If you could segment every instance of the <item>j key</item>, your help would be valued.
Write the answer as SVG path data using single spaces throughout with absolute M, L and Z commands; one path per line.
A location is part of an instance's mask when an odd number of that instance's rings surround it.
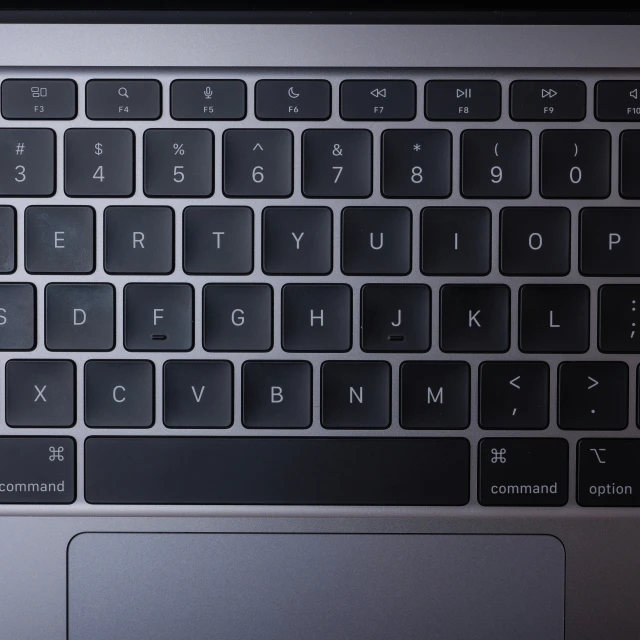
M 11 360 L 6 363 L 5 374 L 5 388 L 6 422 L 11 427 L 72 427 L 76 420 L 75 395 L 75 364 L 70 360 Z
M 640 104 L 638 100 L 640 93 L 640 81 L 601 81 L 596 84 L 595 91 L 595 114 L 597 119 L 603 121 L 635 121 L 640 120 Z
M 298 285 L 290 284 L 283 287 L 282 294 L 282 347 L 285 351 L 296 352 L 345 352 L 351 349 L 352 292 L 349 286 L 340 284 L 328 285 Z
M 501 88 L 499 83 L 495 81 L 431 81 L 426 84 L 426 94 L 425 103 L 427 120 L 462 120 L 491 121 L 499 119 L 501 112 Z
M 231 129 L 224 132 L 223 147 L 223 187 L 225 195 L 231 197 L 290 197 L 293 189 L 293 136 L 291 131 L 282 129 L 269 129 L 253 130 Z
M 479 445 L 479 486 L 478 499 L 481 504 L 487 506 L 562 506 L 568 502 L 568 468 L 569 456 L 568 443 L 563 439 L 529 438 L 484 438 Z
M 416 85 L 410 80 L 348 80 L 341 83 L 340 91 L 340 103 L 341 117 L 345 120 L 411 120 L 415 118 L 416 112 Z
M 533 353 L 583 353 L 589 349 L 589 327 L 590 303 L 589 288 L 581 285 L 548 285 L 526 285 L 520 289 L 520 318 L 519 339 L 521 351 Z
M 85 407 L 85 422 L 88 427 L 119 427 L 126 428 L 151 427 L 154 422 L 154 366 L 152 362 L 137 360 L 95 360 L 86 362 L 85 369 L 84 399 Z
M 382 192 L 385 197 L 396 198 L 447 198 L 451 193 L 451 173 L 452 141 L 451 132 L 444 130 L 386 130 L 382 137 Z
M 24 351 L 32 350 L 36 345 L 36 291 L 34 285 L 23 283 L 0 283 L 0 351 Z
M 640 208 L 584 208 L 580 214 L 580 272 L 587 276 L 599 275 L 640 276 L 640 253 L 637 248 L 637 239 L 640 235 Z
M 440 346 L 442 351 L 449 352 L 507 352 L 510 344 L 509 328 L 510 320 L 510 292 L 508 286 L 498 285 L 444 285 L 441 290 L 440 327 Z
M 323 427 L 331 429 L 385 429 L 391 424 L 391 368 L 388 362 L 367 361 L 363 362 L 343 361 L 341 362 L 325 362 L 322 367 L 321 396 L 321 420 Z
M 479 370 L 479 401 L 479 423 L 483 429 L 545 429 L 549 423 L 549 366 L 543 362 L 483 362 Z
M 361 338 L 363 351 L 380 352 L 427 352 L 431 345 L 431 289 L 425 285 L 365 285 L 362 289 L 361 322 Z
M 332 240 L 333 218 L 332 211 L 325 207 L 267 207 L 263 213 L 263 271 L 268 274 L 310 274 L 325 275 L 332 271 Z
M 31 206 L 25 210 L 25 268 L 30 273 L 91 273 L 95 267 L 95 214 L 93 208 L 82 206 Z
M 303 135 L 303 165 L 302 190 L 305 197 L 312 198 L 341 198 L 366 198 L 372 193 L 372 134 L 367 130 L 306 130 Z
M 134 351 L 189 351 L 193 346 L 193 288 L 186 284 L 127 284 L 124 290 L 124 345 L 127 350 Z
M 610 353 L 640 353 L 640 286 L 635 285 L 607 285 L 601 287 L 599 293 L 599 325 L 598 338 L 600 351 Z
M 230 274 L 245 275 L 253 272 L 253 250 L 254 218 L 252 209 L 248 207 L 188 207 L 184 210 L 183 225 L 183 259 L 185 272 L 192 274 Z
M 500 270 L 504 275 L 567 275 L 570 270 L 570 252 L 571 214 L 567 208 L 513 208 L 509 207 L 502 210 L 501 215 L 500 244 Z
M 65 135 L 65 191 L 67 195 L 78 197 L 88 196 L 103 197 L 130 197 L 135 190 L 134 161 L 135 140 L 133 132 L 127 129 L 69 129 Z
M 243 120 L 246 114 L 246 84 L 240 80 L 175 80 L 171 86 L 171 114 L 173 119 L 178 120 Z
M 633 507 L 640 506 L 640 439 L 583 439 L 578 442 L 577 455 L 578 478 L 577 483 L 577 500 L 580 505 L 586 507 Z
M 69 504 L 75 501 L 75 440 L 71 438 L 39 437 L 23 437 L 9 436 L 0 439 L 0 484 L 5 488 L 0 495 L 0 503 L 5 504 L 17 503 L 24 504 Z
M 55 351 L 108 351 L 115 347 L 115 298 L 114 287 L 110 284 L 88 283 L 86 284 L 48 284 L 45 291 L 45 338 L 47 350 Z
M 244 362 L 242 374 L 242 424 L 248 428 L 308 428 L 312 422 L 312 366 L 307 362 L 297 362 L 293 361 L 279 362 Z
M 531 192 L 531 134 L 526 130 L 467 130 L 462 133 L 461 188 L 462 196 L 470 198 L 527 198 Z
M 545 81 L 516 81 L 511 84 L 511 119 L 518 121 L 579 121 L 584 119 L 586 114 L 586 85 L 580 81 Z
M 558 377 L 559 381 L 558 400 L 558 424 L 560 428 L 585 430 L 589 429 L 606 430 L 625 429 L 628 424 L 628 398 L 629 376 L 628 365 L 623 362 L 564 362 L 559 365 Z
M 12 196 L 52 196 L 55 192 L 55 133 L 49 129 L 0 129 L 0 195 Z
M 73 80 L 11 79 L 2 82 L 2 114 L 5 119 L 27 120 L 34 119 L 74 119 L 77 113 L 76 100 L 77 86 Z
M 491 211 L 486 208 L 473 208 L 431 207 L 422 209 L 421 240 L 421 272 L 426 275 L 487 275 L 491 268 Z
M 403 362 L 400 374 L 400 424 L 405 429 L 426 429 L 437 430 L 466 429 L 470 422 L 470 368 L 467 362 L 416 362 Z
M 262 80 L 256 83 L 255 93 L 256 101 L 256 117 L 261 120 L 327 120 L 331 114 L 331 84 L 324 80 Z
M 213 134 L 210 130 L 200 129 L 152 129 L 146 131 L 144 137 L 144 191 L 147 196 L 156 197 L 208 197 L 214 192 L 213 173 Z
M 372 208 L 349 207 L 344 209 L 342 217 L 342 269 L 345 274 L 356 275 L 368 274 L 375 275 L 407 275 L 411 269 L 411 233 L 412 219 L 411 210 L 404 208 Z
M 97 120 L 154 120 L 159 118 L 161 114 L 161 84 L 155 80 L 126 80 L 90 80 L 86 86 L 86 111 L 88 119 Z
M 620 193 L 623 198 L 640 199 L 640 131 L 623 131 L 620 136 Z
M 167 274 L 174 270 L 173 232 L 173 210 L 168 207 L 108 207 L 104 213 L 104 264 L 106 273 L 121 274 Z
M 163 504 L 382 505 L 463 505 L 469 502 L 469 442 L 462 438 L 353 438 L 265 437 L 207 438 L 206 437 L 88 438 L 85 448 L 87 502 L 97 504 Z M 164 481 L 158 482 L 158 474 L 150 470 L 162 470 Z M 221 481 L 211 482 L 212 474 Z
M 16 212 L 13 207 L 5 206 L 0 206 L 0 273 L 12 273 L 16 268 Z
M 546 198 L 606 198 L 610 193 L 611 145 L 611 137 L 608 131 L 547 130 L 541 134 L 541 195 Z
M 204 348 L 208 351 L 226 352 L 243 351 L 270 351 L 273 345 L 273 290 L 268 284 L 209 284 L 204 287 Z
M 229 428 L 233 421 L 233 365 L 225 361 L 167 361 L 164 366 L 164 393 L 163 398 L 164 424 L 171 428 Z

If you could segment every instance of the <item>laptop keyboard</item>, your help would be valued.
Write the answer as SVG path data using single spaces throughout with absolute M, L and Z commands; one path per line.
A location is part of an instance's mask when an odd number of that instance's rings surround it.
M 152 79 L 65 71 L 47 77 L 6 74 L 1 86 L 0 171 L 0 338 L 5 389 L 0 430 L 0 504 L 335 505 L 610 507 L 640 505 L 640 447 L 637 438 L 637 356 L 640 352 L 640 206 L 640 129 L 640 80 L 537 73 L 479 78 L 397 72 L 362 80 L 360 72 L 319 74 L 159 73 Z

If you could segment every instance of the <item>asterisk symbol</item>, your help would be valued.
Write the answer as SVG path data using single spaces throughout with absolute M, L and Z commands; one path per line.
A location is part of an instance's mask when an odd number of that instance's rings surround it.
M 421 145 L 416 143 L 416 144 L 413 145 L 413 150 L 417 152 L 421 150 Z

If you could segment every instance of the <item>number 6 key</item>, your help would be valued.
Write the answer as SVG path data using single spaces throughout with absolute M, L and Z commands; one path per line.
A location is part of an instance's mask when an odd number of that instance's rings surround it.
M 55 133 L 49 129 L 0 129 L 0 195 L 13 196 L 52 196 L 55 192 Z

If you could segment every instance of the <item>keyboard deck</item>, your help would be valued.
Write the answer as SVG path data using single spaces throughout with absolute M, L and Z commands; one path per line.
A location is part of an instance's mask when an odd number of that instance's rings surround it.
M 107 505 L 336 505 L 578 507 L 640 506 L 640 442 L 637 438 L 637 355 L 640 351 L 640 254 L 634 245 L 640 231 L 640 79 L 615 72 L 376 72 L 210 70 L 109 73 L 66 69 L 2 74 L 0 152 L 0 342 L 3 387 L 0 435 L 0 504 Z

